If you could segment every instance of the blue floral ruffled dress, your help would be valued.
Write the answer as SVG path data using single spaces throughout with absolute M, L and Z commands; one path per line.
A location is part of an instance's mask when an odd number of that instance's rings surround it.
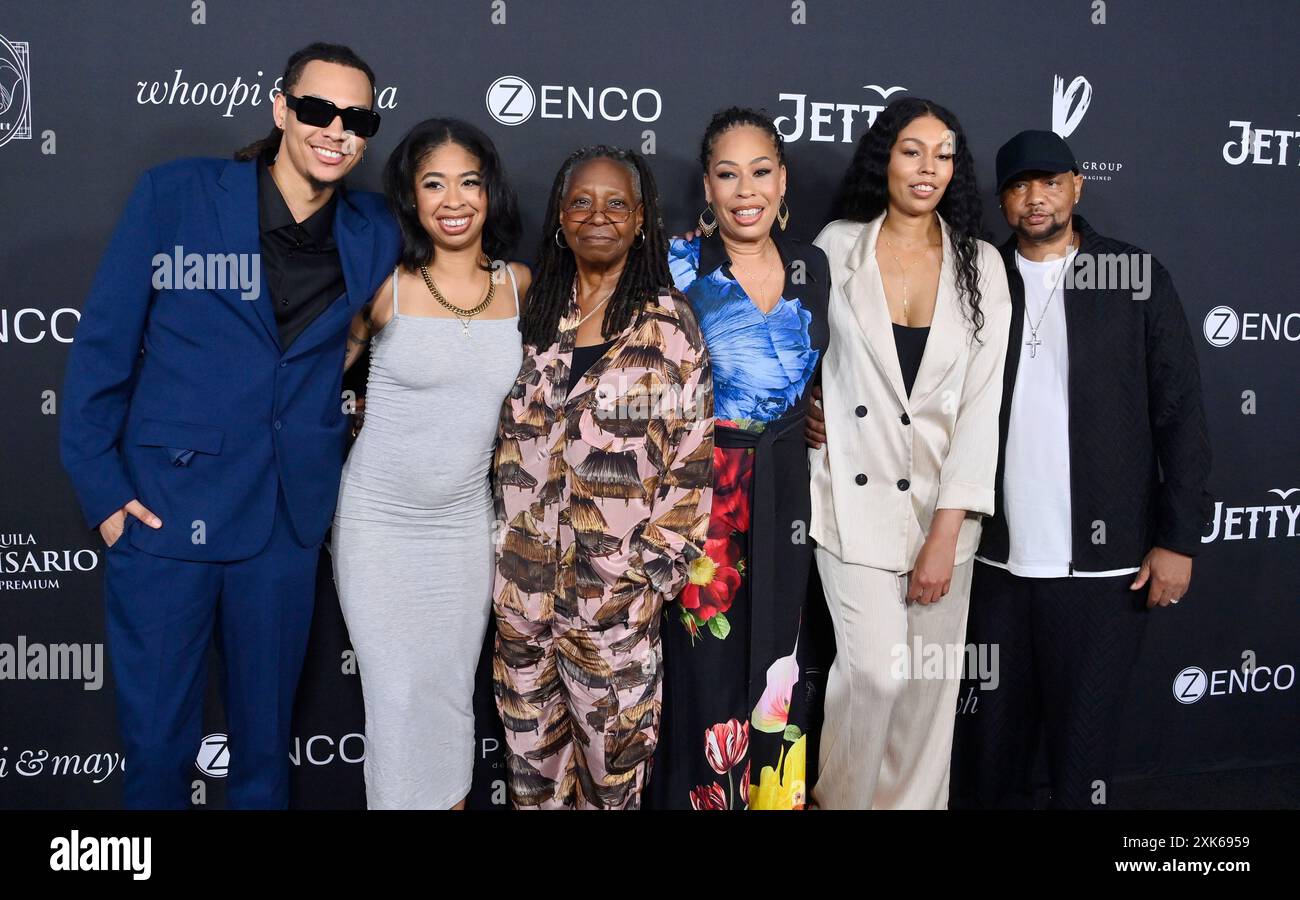
M 816 367 L 821 353 L 810 344 L 809 328 L 813 317 L 798 298 L 782 297 L 772 311 L 765 315 L 749 298 L 740 283 L 727 275 L 723 266 L 699 275 L 701 237 L 689 242 L 677 238 L 670 244 L 669 265 L 676 287 L 689 298 L 707 343 L 713 368 L 715 409 L 718 421 L 727 420 L 746 430 L 761 431 L 766 423 L 780 417 L 799 403 Z
M 806 653 L 799 645 L 811 544 L 794 545 L 789 538 L 794 521 L 807 518 L 807 465 L 802 433 L 802 409 L 828 339 L 826 308 L 829 280 L 820 250 L 773 235 L 786 266 L 786 281 L 778 304 L 765 315 L 732 276 L 719 238 L 672 241 L 668 261 L 676 286 L 690 301 L 711 356 L 715 411 L 714 492 L 704 555 L 693 562 L 688 585 L 666 609 L 662 640 L 665 680 L 659 745 L 644 801 L 647 807 L 700 809 L 799 808 L 804 804 L 809 740 L 805 733 Z M 810 280 L 795 275 L 811 271 L 819 276 Z

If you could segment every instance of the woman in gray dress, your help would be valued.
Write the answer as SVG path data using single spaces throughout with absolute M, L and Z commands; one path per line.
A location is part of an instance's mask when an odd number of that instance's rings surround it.
M 473 679 L 490 609 L 493 577 L 492 504 L 488 479 L 500 407 L 523 358 L 517 317 L 531 278 L 525 265 L 504 262 L 520 231 L 516 200 L 490 139 L 471 125 L 455 120 L 433 119 L 416 125 L 393 152 L 384 169 L 385 191 L 404 234 L 400 264 L 352 324 L 346 364 L 350 366 L 370 343 L 365 424 L 344 466 L 332 540 L 335 582 L 362 680 L 366 725 L 365 778 L 368 808 L 462 808 L 470 787 L 474 749 Z

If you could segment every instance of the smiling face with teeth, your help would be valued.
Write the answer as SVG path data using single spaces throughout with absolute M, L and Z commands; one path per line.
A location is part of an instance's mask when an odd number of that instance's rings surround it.
M 276 96 L 272 109 L 276 123 L 283 133 L 277 164 L 277 174 L 284 175 L 279 163 L 287 158 L 291 169 L 317 193 L 338 183 L 359 161 L 367 139 L 345 132 L 341 119 L 336 116 L 328 126 L 320 127 L 303 124 L 287 106 L 283 93 Z M 313 59 L 304 67 L 298 81 L 283 88 L 297 96 L 315 96 L 330 101 L 341 109 L 353 106 L 370 108 L 374 89 L 365 73 L 354 67 Z
M 891 151 L 888 168 L 888 186 L 890 205 L 911 216 L 919 216 L 932 212 L 938 205 L 953 175 L 956 148 L 953 133 L 939 118 L 923 114 L 914 119 L 901 129 Z
M 705 197 L 712 208 L 723 237 L 734 241 L 749 242 L 766 239 L 779 211 L 781 199 L 786 193 L 787 168 L 779 161 L 779 151 L 770 136 L 759 127 L 743 124 L 732 127 L 718 135 L 713 142 L 708 169 L 704 176 Z
M 483 184 L 482 163 L 473 153 L 454 141 L 447 141 L 429 151 L 419 163 L 414 186 L 414 193 L 419 221 L 437 249 L 457 250 L 481 244 L 484 225 L 488 214 L 488 196 Z

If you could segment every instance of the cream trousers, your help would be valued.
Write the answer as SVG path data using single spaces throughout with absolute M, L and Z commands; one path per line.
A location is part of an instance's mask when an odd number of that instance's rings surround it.
M 947 807 L 953 730 L 961 678 L 973 559 L 954 567 L 949 594 L 930 606 L 905 602 L 907 574 L 846 563 L 827 550 L 817 546 L 815 557 L 834 628 L 837 654 L 828 676 L 817 782 L 812 792 L 815 805 L 829 809 L 943 809 Z

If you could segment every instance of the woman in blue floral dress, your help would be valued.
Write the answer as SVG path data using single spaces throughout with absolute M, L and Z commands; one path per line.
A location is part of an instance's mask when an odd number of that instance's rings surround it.
M 668 256 L 675 283 L 691 302 L 713 363 L 715 413 L 714 494 L 704 555 L 692 563 L 689 584 L 666 609 L 662 635 L 665 678 L 660 739 L 645 801 L 646 807 L 702 809 L 801 808 L 807 795 L 805 761 L 808 757 L 805 706 L 810 694 L 806 647 L 799 646 L 813 548 L 805 535 L 809 514 L 809 480 L 803 422 L 813 380 L 828 341 L 827 310 L 829 275 L 825 256 L 815 246 L 786 237 L 786 170 L 781 139 L 770 118 L 761 112 L 732 108 L 716 114 L 705 133 L 701 151 L 707 207 L 694 240 L 673 240 Z

